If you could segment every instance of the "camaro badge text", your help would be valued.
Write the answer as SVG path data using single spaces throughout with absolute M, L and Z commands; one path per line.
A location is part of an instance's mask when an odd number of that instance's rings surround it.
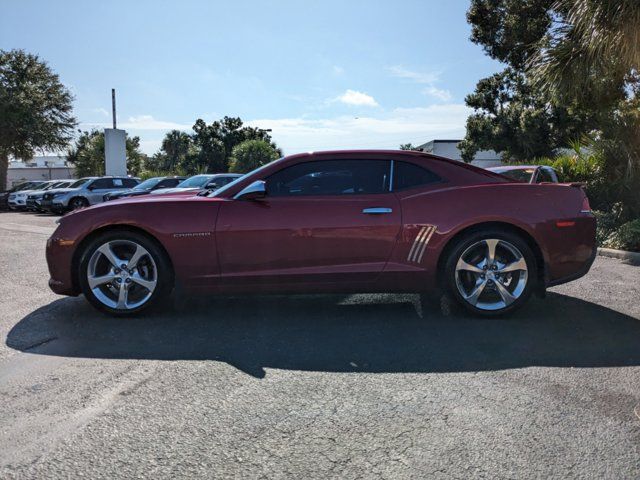
M 174 233 L 173 236 L 175 238 L 197 237 L 204 237 L 211 236 L 211 232 L 190 232 L 186 233 Z

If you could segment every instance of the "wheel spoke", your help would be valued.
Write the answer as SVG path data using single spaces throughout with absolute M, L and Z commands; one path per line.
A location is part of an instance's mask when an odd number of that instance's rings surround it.
M 470 303 L 475 306 L 478 302 L 478 300 L 480 296 L 484 290 L 487 284 L 487 280 L 484 280 L 478 285 L 476 287 L 468 296 L 465 296 L 465 300 L 466 300 Z
M 116 256 L 114 252 L 111 249 L 109 244 L 104 244 L 97 250 L 103 254 L 112 265 L 119 269 L 124 262 Z
M 483 269 L 477 266 L 470 264 L 462 259 L 463 258 L 460 258 L 456 266 L 457 271 L 458 270 L 469 271 L 475 273 L 481 274 L 485 272 Z
M 102 276 L 88 276 L 87 280 L 90 288 L 93 289 L 99 286 L 113 281 L 117 277 L 112 273 Z
M 501 282 L 498 281 L 494 282 L 494 283 L 499 294 L 505 304 L 505 306 L 508 306 L 516 300 L 516 297 L 513 296 Z
M 127 269 L 132 269 L 136 267 L 141 258 L 145 256 L 148 253 L 145 249 L 138 245 L 136 245 L 136 249 L 127 264 Z
M 495 256 L 496 248 L 499 242 L 499 240 L 493 239 L 487 239 L 485 241 L 487 248 L 486 260 L 488 266 L 493 265 L 495 261 Z
M 128 295 L 128 288 L 125 284 L 121 284 L 120 287 L 117 304 L 116 307 L 118 309 L 126 309 L 127 307 Z
M 154 280 L 148 280 L 143 278 L 136 272 L 130 277 L 132 281 L 139 285 L 140 285 L 150 291 L 152 291 L 155 287 L 157 282 Z
M 513 262 L 507 264 L 503 267 L 497 270 L 498 273 L 505 273 L 524 270 L 526 271 L 527 267 L 526 262 L 524 258 L 520 258 L 520 259 Z

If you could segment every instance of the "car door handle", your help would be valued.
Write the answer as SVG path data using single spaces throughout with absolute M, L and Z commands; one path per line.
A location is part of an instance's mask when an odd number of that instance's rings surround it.
M 387 214 L 392 213 L 393 210 L 391 208 L 379 207 L 373 207 L 371 208 L 366 208 L 362 210 L 363 215 L 364 214 L 371 214 L 375 215 L 382 214 Z

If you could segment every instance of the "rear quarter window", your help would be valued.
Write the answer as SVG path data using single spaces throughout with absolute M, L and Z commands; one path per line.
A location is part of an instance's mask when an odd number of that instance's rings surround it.
M 393 191 L 397 191 L 441 182 L 443 180 L 438 175 L 423 167 L 412 163 L 400 161 L 394 161 Z

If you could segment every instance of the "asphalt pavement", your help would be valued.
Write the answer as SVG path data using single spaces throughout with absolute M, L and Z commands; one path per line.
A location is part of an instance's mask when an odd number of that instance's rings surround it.
M 44 245 L 57 217 L 13 212 L 0 214 L 0 372 L 0 478 L 465 478 L 640 478 L 640 268 L 615 259 L 598 257 L 590 273 L 582 279 L 550 290 L 546 299 L 535 299 L 509 319 L 489 320 L 422 310 L 416 295 L 336 295 L 273 297 L 231 297 L 190 299 L 180 310 L 171 308 L 140 319 L 114 319 L 95 312 L 82 298 L 59 297 L 48 290 Z

